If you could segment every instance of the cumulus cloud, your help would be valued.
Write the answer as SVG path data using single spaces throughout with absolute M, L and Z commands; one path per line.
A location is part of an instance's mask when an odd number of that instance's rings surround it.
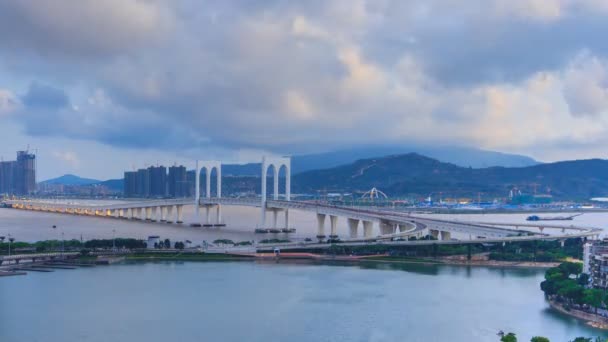
M 49 2 L 30 0 L 11 0 L 0 2 L 0 39 L 9 46 L 29 49 L 47 54 L 86 56 L 90 58 L 122 52 L 126 49 L 136 49 L 163 37 L 171 27 L 171 20 L 162 2 L 130 0 L 110 0 L 104 1 L 86 0 L 78 1 L 60 0 Z
M 608 65 L 605 60 L 601 60 L 597 57 L 591 56 L 587 53 L 582 53 L 568 66 L 564 73 L 565 81 L 564 88 L 564 93 L 573 115 L 589 115 L 594 116 L 608 112 Z
M 245 2 L 235 1 L 73 1 L 39 2 L 25 0 L 0 3 L 0 37 L 9 43 L 0 50 L 0 72 L 19 80 L 10 91 L 22 94 L 22 107 L 16 119 L 30 135 L 88 139 L 115 146 L 167 150 L 216 147 L 297 153 L 356 144 L 409 141 L 477 144 L 487 148 L 525 150 L 531 146 L 567 140 L 583 143 L 606 132 L 605 120 L 608 43 L 597 34 L 608 29 L 602 2 L 561 0 L 483 1 L 375 1 Z M 51 56 L 51 61 L 34 57 L 33 50 Z M 7 103 L 0 91 L 0 111 Z

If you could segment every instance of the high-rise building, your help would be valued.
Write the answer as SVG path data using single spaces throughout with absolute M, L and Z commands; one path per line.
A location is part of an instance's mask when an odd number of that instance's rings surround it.
M 167 197 L 167 171 L 166 167 L 162 166 L 152 166 L 148 168 L 150 176 L 150 197 Z
M 36 158 L 35 154 L 31 154 L 27 151 L 18 151 L 17 154 L 16 168 L 16 172 L 14 172 L 15 182 L 15 193 L 23 195 L 33 194 L 36 190 Z
M 187 172 L 187 182 L 186 197 L 190 197 L 195 196 L 196 178 L 196 171 L 192 170 Z
M 12 161 L 0 162 L 0 193 L 6 194 L 25 195 L 36 193 L 36 156 L 26 151 L 17 151 L 17 161 Z
M 137 172 L 137 193 L 138 197 L 149 197 L 150 195 L 150 173 L 149 169 L 139 169 Z
M 178 198 L 181 197 L 187 197 L 188 182 L 187 181 L 187 169 L 183 166 L 170 166 L 167 180 L 168 186 L 168 196 Z
M 13 174 L 14 170 L 14 167 L 16 163 L 15 161 L 4 161 L 0 163 L 0 194 L 14 194 L 14 178 Z
M 127 197 L 138 197 L 139 195 L 137 191 L 138 191 L 138 172 L 134 171 L 128 171 L 124 173 L 124 196 Z

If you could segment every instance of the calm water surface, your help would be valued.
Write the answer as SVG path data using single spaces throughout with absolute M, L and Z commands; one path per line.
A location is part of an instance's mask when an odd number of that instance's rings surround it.
M 311 341 L 497 341 L 496 331 L 515 331 L 522 341 L 528 341 L 533 335 L 540 334 L 550 337 L 552 341 L 566 341 L 580 335 L 595 336 L 603 333 L 587 327 L 582 323 L 552 311 L 545 302 L 538 285 L 544 275 L 542 270 L 499 269 L 440 266 L 408 266 L 382 265 L 372 268 L 353 266 L 239 262 L 161 262 L 157 263 L 138 263 L 73 270 L 61 270 L 51 273 L 31 273 L 26 276 L 0 278 L 0 341 Z

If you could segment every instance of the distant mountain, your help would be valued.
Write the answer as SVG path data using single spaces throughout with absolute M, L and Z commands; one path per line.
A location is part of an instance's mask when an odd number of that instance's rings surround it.
M 469 168 L 443 162 L 414 153 L 359 160 L 353 163 L 328 169 L 309 171 L 294 176 L 292 180 L 293 192 L 315 192 L 320 189 L 331 191 L 365 191 L 375 187 L 391 195 L 405 195 L 409 194 L 426 196 L 431 193 L 443 192 L 447 196 L 456 196 L 476 197 L 478 192 L 493 196 L 506 197 L 509 191 L 515 187 L 527 193 L 550 193 L 556 197 L 584 199 L 608 195 L 608 161 L 599 159 L 568 161 L 523 167 L 511 167 Z
M 489 151 L 474 148 L 445 146 L 405 145 L 382 145 L 384 146 L 361 147 L 344 150 L 316 154 L 298 155 L 292 157 L 292 174 L 313 170 L 330 168 L 350 163 L 357 160 L 381 156 L 403 154 L 412 152 L 427 156 L 445 162 L 464 167 L 482 168 L 495 166 L 512 167 L 520 167 L 540 164 L 530 157 L 520 155 Z M 223 174 L 238 176 L 260 176 L 260 163 L 251 163 L 242 165 L 234 164 L 223 165 Z
M 102 182 L 98 180 L 84 178 L 71 174 L 67 174 L 62 176 L 41 182 L 41 183 L 45 184 L 58 185 L 88 185 Z

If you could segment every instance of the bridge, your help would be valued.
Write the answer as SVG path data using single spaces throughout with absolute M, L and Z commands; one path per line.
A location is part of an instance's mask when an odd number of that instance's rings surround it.
M 291 161 L 289 157 L 273 158 L 264 157 L 261 164 L 261 193 L 260 197 L 242 198 L 222 197 L 221 161 L 196 161 L 196 172 L 195 197 L 191 198 L 126 201 L 110 204 L 64 203 L 34 199 L 16 200 L 3 200 L 4 205 L 17 209 L 51 212 L 65 214 L 93 216 L 111 218 L 183 224 L 183 208 L 187 205 L 194 205 L 197 221 L 193 225 L 206 227 L 217 226 L 224 226 L 221 210 L 222 206 L 245 206 L 260 208 L 260 220 L 258 226 L 262 228 L 289 229 L 289 211 L 294 210 L 310 212 L 316 215 L 317 223 L 317 237 L 320 242 L 328 237 L 331 241 L 338 239 L 337 224 L 339 218 L 346 219 L 348 227 L 348 238 L 344 237 L 339 240 L 348 243 L 365 243 L 370 241 L 393 240 L 414 236 L 420 238 L 430 234 L 437 240 L 452 243 L 452 234 L 460 234 L 460 241 L 504 241 L 527 240 L 560 239 L 579 237 L 597 237 L 602 230 L 591 228 L 570 226 L 570 227 L 548 225 L 541 222 L 532 224 L 517 224 L 482 222 L 466 222 L 454 220 L 445 220 L 411 215 L 407 213 L 375 208 L 336 206 L 317 201 L 291 201 Z M 285 170 L 285 194 L 279 194 L 280 170 Z M 273 177 L 273 190 L 271 198 L 267 197 L 267 174 Z M 217 180 L 217 188 L 214 197 L 211 191 L 211 177 L 215 169 Z M 200 176 L 205 172 L 205 195 L 201 195 Z M 546 234 L 544 229 L 560 229 L 560 234 L 554 235 Z M 326 232 L 326 220 L 329 221 L 329 237 Z M 269 225 L 267 218 L 268 213 L 272 213 L 272 219 Z M 283 214 L 284 222 L 279 224 L 279 214 Z M 523 228 L 539 229 L 537 233 Z M 391 243 L 402 244 L 411 242 L 396 241 Z M 201 219 L 201 209 L 205 210 L 205 216 Z M 379 233 L 373 233 L 377 226 Z M 361 225 L 363 234 L 358 231 Z M 212 218 L 213 208 L 216 214 Z M 426 243 L 421 241 L 411 243 Z

